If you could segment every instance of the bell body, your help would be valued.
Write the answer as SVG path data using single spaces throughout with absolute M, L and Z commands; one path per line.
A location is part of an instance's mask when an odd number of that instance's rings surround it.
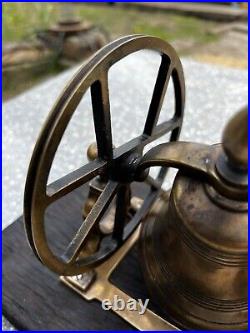
M 142 229 L 140 244 L 144 275 L 150 293 L 156 304 L 160 305 L 162 311 L 174 324 L 183 329 L 228 330 L 238 330 L 247 328 L 248 318 L 247 302 L 248 284 L 247 274 L 248 228 L 247 203 L 234 201 L 222 197 L 201 181 L 193 179 L 179 171 L 175 180 L 168 203 L 164 205 L 158 217 L 154 220 L 146 221 Z

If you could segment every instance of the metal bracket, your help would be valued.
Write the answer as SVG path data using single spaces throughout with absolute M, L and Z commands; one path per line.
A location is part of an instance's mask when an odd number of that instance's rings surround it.
M 95 299 L 101 302 L 105 299 L 111 299 L 115 295 L 123 299 L 125 302 L 132 298 L 130 296 L 118 288 L 109 281 L 110 276 L 114 270 L 121 261 L 136 242 L 138 240 L 141 225 L 139 225 L 132 235 L 127 240 L 118 251 L 103 263 L 96 267 L 95 269 L 81 275 L 73 276 L 61 276 L 60 280 L 69 287 L 78 293 L 82 297 L 88 301 L 94 300 Z M 145 312 L 142 316 L 137 310 L 131 311 L 125 308 L 123 311 L 113 310 L 116 314 L 128 322 L 133 326 L 139 330 L 164 330 L 170 331 L 179 329 L 147 308 Z

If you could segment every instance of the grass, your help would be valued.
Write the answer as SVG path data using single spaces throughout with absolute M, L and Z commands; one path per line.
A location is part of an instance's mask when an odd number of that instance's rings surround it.
M 73 5 L 78 16 L 84 21 L 89 21 L 96 25 L 100 26 L 108 32 L 110 39 L 114 39 L 122 35 L 137 33 L 147 34 L 157 36 L 171 42 L 177 40 L 192 41 L 199 44 L 207 43 L 216 39 L 209 31 L 214 23 L 204 21 L 197 18 L 177 15 L 161 12 L 141 11 L 136 9 L 126 8 L 120 5 L 112 6 L 102 4 L 78 3 Z M 35 31 L 44 29 L 55 23 L 59 16 L 61 4 L 55 3 L 29 2 L 31 3 L 3 3 L 3 18 L 2 22 L 3 34 L 3 43 L 25 41 L 30 40 L 35 37 Z M 32 78 L 23 87 L 9 88 L 13 85 L 5 85 L 3 92 L 4 99 L 26 89 L 39 81 L 37 77 Z
M 138 33 L 143 33 L 157 36 L 164 39 L 171 41 L 178 39 L 191 39 L 200 42 L 206 42 L 215 37 L 208 32 L 213 23 L 209 22 L 204 23 L 204 21 L 197 18 L 177 15 L 160 12 L 141 11 L 134 9 L 129 9 L 118 6 L 97 5 L 80 3 L 75 5 L 75 11 L 82 20 L 86 20 L 103 27 L 108 31 L 112 38 L 125 34 Z M 30 36 L 38 29 L 43 29 L 56 22 L 59 16 L 60 6 L 58 3 L 46 3 L 33 2 L 29 3 L 4 3 L 3 8 L 3 42 L 12 41 L 19 41 Z
M 28 38 L 33 35 L 35 30 L 39 29 L 43 29 L 49 26 L 55 19 L 57 15 L 57 11 L 56 6 L 52 3 L 40 3 L 38 2 L 24 3 L 19 2 L 19 3 L 3 3 L 2 22 L 3 38 L 3 42 L 9 42 L 20 41 Z
M 171 42 L 171 41 L 179 39 L 190 39 L 195 40 L 198 42 L 207 42 L 208 38 L 211 39 L 211 34 L 209 31 L 213 23 L 209 22 L 204 23 L 204 21 L 196 18 L 171 14 L 164 12 L 141 11 L 134 9 L 129 9 L 118 7 L 105 7 L 100 5 L 96 6 L 79 6 L 79 12 L 80 16 L 97 24 L 104 26 L 111 35 L 111 36 L 115 36 L 133 33 L 140 33 L 152 35 L 162 38 Z M 214 40 L 216 38 L 213 34 Z

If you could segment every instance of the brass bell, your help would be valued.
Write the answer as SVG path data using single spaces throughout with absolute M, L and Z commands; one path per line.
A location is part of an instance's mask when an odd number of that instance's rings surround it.
M 30 246 L 39 260 L 51 270 L 61 276 L 61 280 L 87 300 L 106 298 L 112 296 L 112 290 L 120 291 L 112 286 L 109 279 L 111 273 L 139 237 L 140 259 L 151 298 L 161 307 L 161 317 L 148 309 L 143 318 L 127 312 L 118 313 L 133 326 L 142 330 L 163 329 L 192 329 L 231 330 L 247 328 L 247 287 L 248 221 L 247 216 L 248 174 L 247 109 L 242 110 L 228 124 L 224 132 L 221 144 L 211 145 L 177 141 L 181 130 L 184 112 L 185 98 L 184 76 L 180 60 L 174 49 L 169 44 L 158 38 L 140 35 L 124 36 L 100 50 L 87 64 L 82 66 L 56 102 L 41 132 L 34 150 L 27 175 L 24 198 L 24 224 Z M 140 135 L 118 147 L 113 147 L 107 70 L 128 55 L 143 49 L 157 51 L 162 57 L 147 115 Z M 90 88 L 96 141 L 96 145 L 91 145 L 88 151 L 89 162 L 53 183 L 48 185 L 49 172 L 64 132 L 81 99 Z M 46 208 L 70 193 L 76 195 L 79 187 L 83 193 L 83 217 L 80 225 L 66 249 L 56 252 L 49 242 L 48 231 L 50 224 L 46 223 Z M 172 118 L 158 125 L 158 120 L 170 78 L 173 80 L 175 108 Z M 179 169 L 171 191 L 163 192 L 162 185 L 169 167 Z M 144 154 L 144 148 L 166 134 L 170 134 L 168 142 L 158 145 Z M 148 168 L 159 165 L 161 169 L 156 179 L 149 175 Z M 69 224 L 65 223 L 64 235 L 69 231 Z
M 225 129 L 222 140 L 222 144 L 211 146 L 179 142 L 164 144 L 153 149 L 145 155 L 141 164 L 173 166 L 179 168 L 168 202 L 163 205 L 158 219 L 144 224 L 140 244 L 144 274 L 151 295 L 171 322 L 184 329 L 229 330 L 247 329 L 248 309 L 247 301 L 248 283 L 247 275 L 248 233 L 247 172 L 248 151 L 247 134 L 247 108 L 238 113 L 228 124 Z

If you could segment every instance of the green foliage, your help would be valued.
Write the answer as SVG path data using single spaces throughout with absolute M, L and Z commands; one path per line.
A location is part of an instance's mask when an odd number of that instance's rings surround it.
M 46 27 L 55 21 L 56 15 L 56 6 L 52 3 L 38 3 L 40 2 L 23 3 L 4 3 L 3 6 L 2 20 L 3 30 L 3 42 L 10 41 L 18 41 L 28 37 L 33 34 L 36 29 L 42 29 Z
M 75 12 L 81 20 L 90 22 L 94 25 L 100 26 L 108 32 L 112 40 L 123 35 L 135 33 L 141 33 L 156 36 L 168 41 L 181 40 L 190 40 L 199 43 L 206 43 L 215 40 L 215 35 L 208 33 L 213 23 L 209 22 L 205 22 L 196 18 L 171 14 L 164 11 L 152 11 L 148 10 L 144 11 L 119 5 L 109 6 L 106 4 L 74 3 Z M 2 24 L 3 32 L 3 43 L 23 40 L 27 41 L 35 37 L 35 31 L 49 27 L 57 22 L 62 4 L 46 2 L 12 3 L 7 2 L 3 4 Z M 8 98 L 32 86 L 42 79 L 35 74 L 27 80 L 21 80 L 17 83 L 8 82 L 4 82 L 3 91 L 4 98 Z M 44 74 L 43 78 L 53 75 L 58 71 L 56 65 L 53 69 L 48 67 Z
M 143 33 L 153 35 L 170 41 L 178 39 L 185 39 L 187 38 L 201 42 L 207 42 L 215 39 L 215 36 L 208 33 L 209 27 L 214 23 L 208 22 L 192 17 L 176 15 L 158 11 L 154 12 L 148 11 L 141 11 L 134 9 L 124 8 L 120 6 L 94 5 L 83 3 L 73 5 L 78 16 L 83 20 L 92 22 L 94 24 L 104 27 L 110 34 L 114 38 L 121 35 L 133 33 Z M 32 2 L 28 3 L 5 3 L 3 6 L 3 41 L 18 41 L 30 35 L 36 30 L 45 28 L 57 21 L 60 5 L 57 3 L 47 3 Z

